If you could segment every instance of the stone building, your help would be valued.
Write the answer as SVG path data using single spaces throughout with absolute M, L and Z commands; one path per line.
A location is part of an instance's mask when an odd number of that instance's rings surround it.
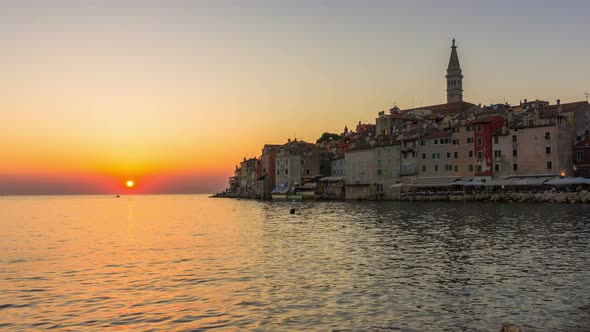
M 449 183 L 458 178 L 454 171 L 454 160 L 456 159 L 452 149 L 452 136 L 450 132 L 434 131 L 428 135 L 420 138 L 417 150 L 418 158 L 418 176 L 417 183 L 422 184 L 432 184 Z
M 372 185 L 374 183 L 373 172 L 375 165 L 374 153 L 369 145 L 355 148 L 345 152 L 345 199 L 368 199 L 375 191 Z
M 380 199 L 385 199 L 392 198 L 393 193 L 390 187 L 397 182 L 401 181 L 400 173 L 401 155 L 401 151 L 399 142 L 385 142 L 383 143 L 378 143 L 372 147 L 374 163 L 373 186 L 375 198 Z
M 474 137 L 475 169 L 475 177 L 482 180 L 486 181 L 491 179 L 493 171 L 493 157 L 493 151 L 492 134 L 501 128 L 505 123 L 505 118 L 498 114 L 486 114 L 478 116 L 476 120 L 473 121 Z
M 575 176 L 579 176 L 583 177 L 590 178 L 590 138 L 586 138 L 576 143 L 574 147 Z
M 518 114 L 517 119 L 513 116 L 508 126 L 503 127 L 493 135 L 493 176 L 499 178 L 510 176 L 573 176 L 573 161 L 572 134 L 571 126 L 565 117 L 555 112 L 540 113 L 536 110 Z
M 283 145 L 275 157 L 276 185 L 282 185 L 287 184 L 290 186 L 298 186 L 303 184 L 304 179 L 316 177 L 320 175 L 321 159 L 321 151 L 313 144 L 302 141 L 294 140 L 289 140 L 287 144 Z
M 473 179 L 475 175 L 474 137 L 473 126 L 470 121 L 464 120 L 451 126 L 451 151 L 453 155 L 453 174 L 464 179 Z

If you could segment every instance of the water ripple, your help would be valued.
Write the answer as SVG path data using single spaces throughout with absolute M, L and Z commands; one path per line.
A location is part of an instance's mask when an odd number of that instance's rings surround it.
M 16 332 L 44 329 L 79 330 L 126 329 L 152 331 L 250 330 L 417 331 L 497 331 L 505 320 L 534 331 L 590 331 L 590 273 L 589 266 L 590 207 L 582 205 L 548 205 L 447 202 L 264 202 L 241 200 L 214 200 L 199 196 L 143 196 L 118 199 L 61 197 L 0 200 L 0 263 L 0 328 Z M 298 211 L 294 216 L 288 212 L 293 206 Z

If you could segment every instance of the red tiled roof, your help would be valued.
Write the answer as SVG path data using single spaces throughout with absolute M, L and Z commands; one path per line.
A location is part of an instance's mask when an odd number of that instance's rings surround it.
M 473 122 L 474 124 L 479 123 L 485 123 L 490 122 L 495 119 L 498 118 L 502 118 L 502 116 L 498 114 L 484 114 L 486 115 L 481 115 L 476 118 Z
M 433 132 L 423 137 L 420 138 L 423 139 L 428 139 L 441 138 L 445 138 L 450 137 L 453 135 L 449 132 L 433 131 Z
M 435 113 L 443 113 L 450 114 L 462 112 L 467 111 L 476 105 L 468 102 L 458 102 L 456 103 L 448 103 L 435 105 L 425 106 L 408 109 L 401 111 L 404 113 L 417 110 L 429 110 Z
M 578 147 L 586 146 L 590 145 L 590 138 L 587 138 L 583 140 L 576 143 L 575 146 Z

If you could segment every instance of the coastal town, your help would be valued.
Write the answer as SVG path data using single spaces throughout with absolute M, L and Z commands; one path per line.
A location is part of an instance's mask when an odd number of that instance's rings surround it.
M 355 128 L 344 127 L 343 132 L 337 134 L 325 133 L 314 143 L 289 138 L 285 144 L 265 144 L 259 156 L 244 159 L 236 166 L 234 175 L 229 178 L 229 188 L 215 196 L 267 199 L 360 199 L 379 200 L 458 199 L 536 201 L 590 202 L 587 190 L 590 186 L 590 106 L 587 95 L 585 101 L 569 102 L 522 99 L 516 106 L 509 103 L 485 105 L 463 101 L 463 75 L 459 60 L 456 43 L 453 38 L 446 76 L 447 103 L 403 109 L 396 106 L 377 113 L 374 123 L 358 123 Z

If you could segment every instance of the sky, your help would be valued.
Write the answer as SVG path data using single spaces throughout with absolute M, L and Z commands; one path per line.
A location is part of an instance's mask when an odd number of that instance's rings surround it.
M 0 1 L 0 194 L 207 193 L 224 190 L 236 164 L 244 157 L 259 156 L 264 143 L 281 144 L 292 138 L 314 141 L 324 132 L 342 132 L 345 125 L 352 127 L 359 121 L 374 122 L 378 112 L 396 105 L 403 108 L 442 103 L 446 98 L 444 77 L 452 38 L 456 38 L 464 79 L 464 100 L 478 104 L 505 102 L 517 103 L 524 98 L 566 102 L 584 100 L 590 91 L 590 1 L 306 1 L 222 1 L 50 1 Z M 132 190 L 123 186 L 128 179 L 136 182 Z

